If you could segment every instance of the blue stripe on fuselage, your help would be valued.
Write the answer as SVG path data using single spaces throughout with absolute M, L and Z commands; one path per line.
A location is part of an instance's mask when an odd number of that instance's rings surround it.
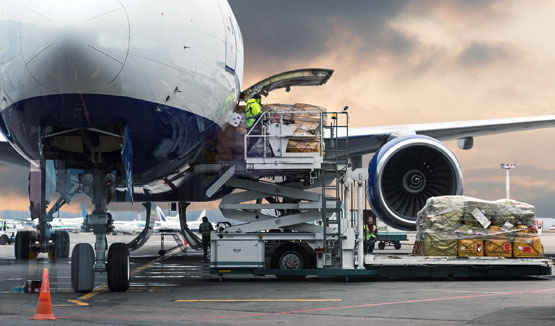
M 1 112 L 0 127 L 10 142 L 31 158 L 38 159 L 39 130 L 41 125 L 54 125 L 66 128 L 76 128 L 99 127 L 117 124 L 129 127 L 133 145 L 134 175 L 143 182 L 160 178 L 195 160 L 202 151 L 207 137 L 220 128 L 215 123 L 208 119 L 187 111 L 169 106 L 132 98 L 106 95 L 94 95 L 64 94 L 35 97 L 17 102 Z

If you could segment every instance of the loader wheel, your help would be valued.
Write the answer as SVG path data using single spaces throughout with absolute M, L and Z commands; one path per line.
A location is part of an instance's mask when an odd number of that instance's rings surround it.
M 382 250 L 385 249 L 386 244 L 384 244 L 386 243 L 382 241 L 378 243 L 378 249 Z
M 394 244 L 394 248 L 397 250 L 401 249 L 401 243 L 400 241 L 396 241 Z
M 271 265 L 272 269 L 289 270 L 295 270 L 310 269 L 310 262 L 309 257 L 305 250 L 301 246 L 292 244 L 288 244 L 280 246 L 273 254 L 271 261 Z M 275 275 L 280 280 L 300 280 L 304 279 L 307 275 Z
M 9 241 L 7 240 L 9 240 L 7 236 L 6 235 L 2 235 L 0 238 L 0 245 L 4 245 L 8 244 Z

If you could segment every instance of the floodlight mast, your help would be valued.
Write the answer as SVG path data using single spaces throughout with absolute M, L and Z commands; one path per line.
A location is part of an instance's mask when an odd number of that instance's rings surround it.
M 509 171 L 512 169 L 516 168 L 516 164 L 514 163 L 501 163 L 500 166 L 501 168 L 506 170 L 506 198 L 509 199 L 510 199 L 510 176 Z

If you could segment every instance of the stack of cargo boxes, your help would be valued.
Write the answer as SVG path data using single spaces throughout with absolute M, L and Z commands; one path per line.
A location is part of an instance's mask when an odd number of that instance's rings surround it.
M 286 126 L 291 124 L 297 127 L 287 146 L 287 152 L 320 152 L 320 131 L 321 118 L 323 119 L 322 124 L 327 125 L 327 116 L 320 113 L 326 113 L 326 109 L 321 107 L 307 104 L 298 103 L 296 104 L 266 104 L 262 106 L 262 110 L 267 113 L 265 124 L 274 123 L 278 123 L 281 116 Z M 227 124 L 224 129 L 213 134 L 207 141 L 207 148 L 203 158 L 204 162 L 220 163 L 224 161 L 241 160 L 244 155 L 244 139 L 246 132 L 246 127 L 244 119 L 245 106 L 238 106 L 234 112 L 243 115 L 243 119 L 237 128 Z
M 535 219 L 534 207 L 528 204 L 510 200 L 487 201 L 461 196 L 443 196 L 430 198 L 423 209 L 417 215 L 417 235 L 413 253 L 417 255 L 434 256 L 482 257 L 480 256 L 501 257 L 530 258 L 543 256 L 541 241 L 537 234 Z

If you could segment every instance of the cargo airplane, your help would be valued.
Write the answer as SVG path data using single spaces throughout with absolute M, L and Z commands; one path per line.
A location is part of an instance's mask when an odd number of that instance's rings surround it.
M 334 71 L 323 69 L 305 69 L 276 75 L 242 91 L 244 59 L 242 34 L 227 0 L 148 1 L 144 0 L 0 0 L 0 130 L 6 141 L 0 144 L 0 163 L 30 169 L 30 212 L 39 222 L 38 232 L 19 232 L 18 258 L 24 257 L 37 236 L 43 252 L 47 249 L 49 232 L 46 209 L 48 194 L 53 191 L 60 193 L 60 199 L 52 207 L 57 208 L 70 201 L 75 193 L 81 192 L 90 196 L 95 208 L 87 218 L 96 236 L 95 250 L 88 244 L 78 244 L 72 254 L 72 285 L 75 292 L 91 291 L 95 272 L 108 271 L 108 286 L 113 291 L 126 291 L 129 286 L 129 255 L 126 244 L 113 243 L 108 250 L 105 234 L 113 222 L 106 205 L 110 202 L 130 201 L 144 202 L 149 212 L 149 202 L 178 202 L 182 231 L 185 226 L 187 203 L 216 200 L 233 191 L 233 187 L 223 187 L 209 196 L 206 191 L 219 176 L 194 167 L 203 162 L 208 140 L 219 136 L 229 125 L 230 115 L 240 100 L 246 100 L 256 93 L 266 94 L 274 89 L 324 84 Z M 361 128 L 349 128 L 349 155 L 354 167 L 360 167 L 363 155 L 375 153 L 368 167 L 370 178 L 367 191 L 373 211 L 386 223 L 398 229 L 414 229 L 417 212 L 430 196 L 463 194 L 463 178 L 461 168 L 455 156 L 441 141 L 457 140 L 460 149 L 472 149 L 474 137 L 507 132 L 555 126 L 555 116 L 532 117 Z M 290 184 L 301 188 L 306 186 L 301 176 L 289 178 Z M 141 232 L 143 237 L 152 232 Z

